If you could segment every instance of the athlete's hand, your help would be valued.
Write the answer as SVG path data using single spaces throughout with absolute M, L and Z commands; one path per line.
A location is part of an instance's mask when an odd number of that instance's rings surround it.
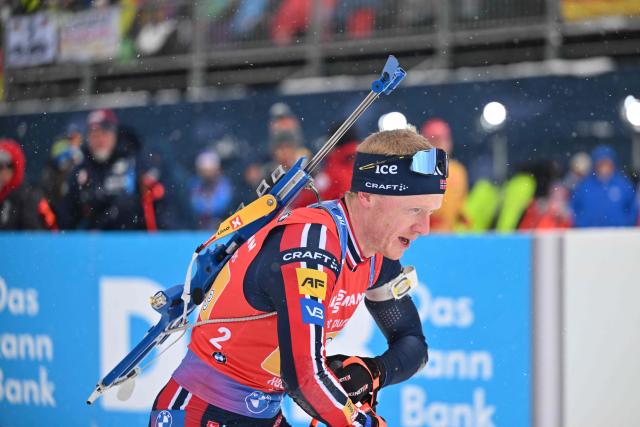
M 375 413 L 368 404 L 363 404 L 359 409 L 359 413 L 354 422 L 353 427 L 387 427 L 386 421 L 380 416 Z
M 375 407 L 375 399 L 376 393 L 380 387 L 381 381 L 380 375 L 383 370 L 378 361 L 373 358 L 362 358 L 355 356 L 335 355 L 327 357 L 327 366 L 334 372 L 343 388 L 354 403 L 365 402 Z

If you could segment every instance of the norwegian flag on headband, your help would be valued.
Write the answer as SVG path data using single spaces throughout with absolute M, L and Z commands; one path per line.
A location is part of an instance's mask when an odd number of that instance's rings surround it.
M 441 179 L 440 182 L 440 189 L 442 190 L 446 190 L 446 179 Z

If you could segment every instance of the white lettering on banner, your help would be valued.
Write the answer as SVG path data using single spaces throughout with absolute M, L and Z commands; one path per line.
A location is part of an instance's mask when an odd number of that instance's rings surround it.
M 486 404 L 485 390 L 481 388 L 476 388 L 473 393 L 472 402 L 468 403 L 427 402 L 427 394 L 422 388 L 412 385 L 406 385 L 401 389 L 402 425 L 408 427 L 419 427 L 423 426 L 434 427 L 495 427 L 493 416 L 496 410 L 495 406 Z
M 53 383 L 49 381 L 47 370 L 40 365 L 39 370 L 38 380 L 25 379 L 5 378 L 3 370 L 0 368 L 0 402 L 5 401 L 12 405 L 31 405 L 55 407 L 54 391 L 55 387 Z
M 142 336 L 131 336 L 130 327 L 132 318 L 143 320 L 153 326 L 159 319 L 159 315 L 148 303 L 148 298 L 164 287 L 149 279 L 141 277 L 102 277 L 99 284 L 100 294 L 100 370 L 101 376 L 105 375 L 131 350 L 131 344 L 137 343 Z M 99 401 L 104 408 L 128 411 L 148 411 L 150 396 L 155 396 L 169 378 L 171 373 L 179 363 L 184 355 L 186 348 L 186 340 L 181 340 L 178 344 L 169 349 L 166 353 L 136 378 L 136 386 L 130 399 L 126 401 L 121 401 L 116 397 L 118 393 L 105 393 Z M 165 344 L 172 342 L 170 338 Z
M 429 349 L 429 360 L 427 364 L 417 375 L 432 379 L 482 380 L 487 381 L 493 379 L 493 358 L 490 352 L 486 351 L 472 351 L 468 352 L 461 350 L 443 351 L 441 350 Z
M 37 290 L 30 288 L 25 289 L 13 288 L 9 288 L 4 279 L 0 276 L 0 313 L 7 309 L 9 313 L 15 316 L 22 315 L 35 316 L 39 313 L 38 295 Z
M 53 357 L 53 343 L 50 336 L 46 335 L 18 334 L 4 333 L 0 335 L 0 359 L 13 360 L 23 360 L 52 361 Z
M 433 297 L 427 286 L 421 283 L 414 291 L 414 296 L 420 301 L 417 304 L 420 317 L 423 322 L 428 321 L 437 327 L 448 327 L 469 328 L 473 323 L 474 319 L 474 315 L 472 307 L 473 300 L 468 297 L 451 298 L 451 297 Z

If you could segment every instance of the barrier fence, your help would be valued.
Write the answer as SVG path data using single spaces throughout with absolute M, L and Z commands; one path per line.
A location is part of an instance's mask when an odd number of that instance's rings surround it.
M 640 270 L 635 258 L 640 251 L 640 232 L 630 229 L 577 231 L 531 235 L 433 236 L 416 241 L 401 261 L 417 266 L 421 284 L 413 293 L 430 347 L 430 361 L 424 369 L 408 381 L 381 391 L 379 411 L 392 426 L 467 427 L 511 426 L 562 427 L 634 424 L 635 389 L 640 373 L 634 356 L 639 352 L 634 327 L 640 321 L 635 305 L 638 295 L 637 280 Z M 48 425 L 83 426 L 118 425 L 145 425 L 152 399 L 185 353 L 184 340 L 139 377 L 132 399 L 121 403 L 112 390 L 90 408 L 84 402 L 98 378 L 105 374 L 156 319 L 146 301 L 157 290 L 181 281 L 192 248 L 207 236 L 198 233 L 128 234 L 93 234 L 71 233 L 64 235 L 26 234 L 0 234 L 0 362 L 0 426 L 32 426 L 46 420 Z M 383 352 L 387 345 L 364 309 L 359 311 L 338 338 L 329 344 L 328 352 L 370 355 Z M 284 412 L 295 426 L 306 426 L 309 419 L 288 400 Z

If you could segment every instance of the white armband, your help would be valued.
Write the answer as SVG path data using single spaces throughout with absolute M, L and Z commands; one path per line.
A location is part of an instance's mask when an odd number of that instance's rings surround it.
M 366 291 L 365 295 L 368 300 L 376 302 L 385 301 L 395 299 L 400 299 L 406 295 L 418 284 L 417 273 L 413 266 L 406 266 L 398 276 L 381 286 Z

